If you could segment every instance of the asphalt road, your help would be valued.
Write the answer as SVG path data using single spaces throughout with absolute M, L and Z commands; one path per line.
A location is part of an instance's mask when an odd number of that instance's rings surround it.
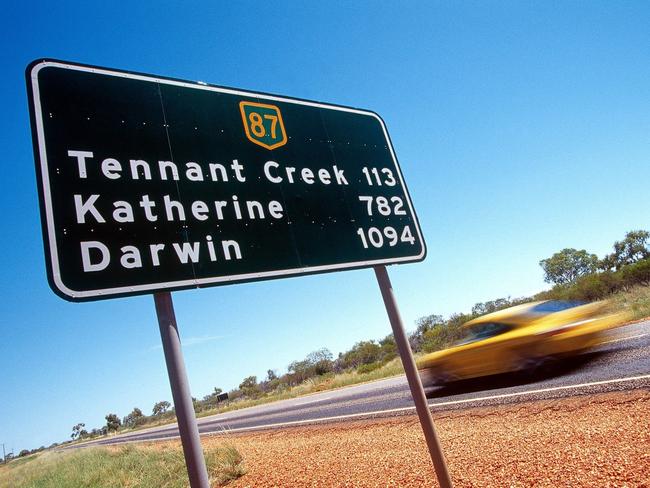
M 432 411 L 467 408 L 603 392 L 641 388 L 650 389 L 650 320 L 621 328 L 595 351 L 565 363 L 555 371 L 538 378 L 522 378 L 515 374 L 495 378 L 476 380 L 451 387 L 433 388 L 426 391 Z M 413 404 L 405 377 L 401 376 L 244 409 L 198 419 L 201 434 L 214 434 L 296 426 L 319 422 L 340 421 L 414 413 Z M 167 439 L 179 436 L 176 424 L 148 429 L 82 444 L 78 446 Z

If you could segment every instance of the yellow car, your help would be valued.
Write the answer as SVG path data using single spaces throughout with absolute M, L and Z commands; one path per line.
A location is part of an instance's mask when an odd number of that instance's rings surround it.
M 453 381 L 522 370 L 535 370 L 548 361 L 581 353 L 600 343 L 605 331 L 622 324 L 625 319 L 622 314 L 607 314 L 607 303 L 602 301 L 589 304 L 564 301 L 543 301 L 520 305 L 485 315 L 463 324 L 462 338 L 454 347 L 424 355 L 417 362 L 424 385 L 442 385 Z

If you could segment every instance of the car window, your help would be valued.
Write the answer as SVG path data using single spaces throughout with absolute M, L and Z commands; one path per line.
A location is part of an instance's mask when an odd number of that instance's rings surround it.
M 486 322 L 477 324 L 467 327 L 465 333 L 462 338 L 458 341 L 457 345 L 466 344 L 490 338 L 505 333 L 512 329 L 512 326 L 503 323 L 491 322 Z
M 573 301 L 553 300 L 551 301 L 543 302 L 531 308 L 530 311 L 536 313 L 550 313 L 562 311 L 571 308 L 585 304 L 584 302 L 578 301 Z

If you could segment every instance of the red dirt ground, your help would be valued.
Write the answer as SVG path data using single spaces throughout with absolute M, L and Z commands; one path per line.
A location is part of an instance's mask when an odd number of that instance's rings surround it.
M 433 414 L 455 487 L 650 487 L 650 391 L 638 391 L 604 394 Z M 204 440 L 205 445 L 233 444 L 243 454 L 248 473 L 228 486 L 235 488 L 252 487 L 418 487 L 437 486 L 417 417 L 402 417 L 297 428 L 214 437 Z

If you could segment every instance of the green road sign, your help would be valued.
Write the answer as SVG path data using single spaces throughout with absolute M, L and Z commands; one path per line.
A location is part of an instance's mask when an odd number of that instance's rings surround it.
M 297 99 L 52 60 L 34 61 L 26 71 L 48 276 L 52 290 L 68 300 L 86 300 L 299 275 L 422 260 L 426 252 L 421 231 L 383 121 L 374 112 Z

